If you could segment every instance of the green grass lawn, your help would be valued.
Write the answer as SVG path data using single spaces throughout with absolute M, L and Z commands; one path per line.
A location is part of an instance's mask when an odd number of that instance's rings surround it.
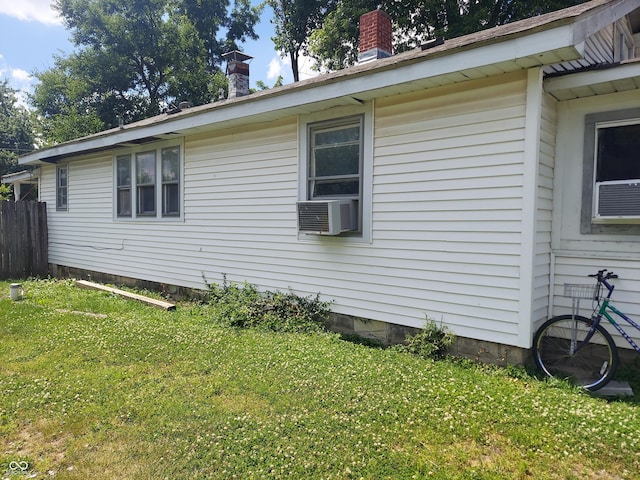
M 499 369 L 453 360 L 431 361 L 389 349 L 376 349 L 343 341 L 333 334 L 294 334 L 232 329 L 216 322 L 214 306 L 185 303 L 170 313 L 105 293 L 77 289 L 71 282 L 25 281 L 25 299 L 14 303 L 9 300 L 9 282 L 0 282 L 0 478 L 77 479 L 252 479 L 275 478 L 324 479 L 447 479 L 554 478 L 597 479 L 640 478 L 640 405 L 634 401 L 599 400 L 562 384 L 538 381 L 518 369 Z

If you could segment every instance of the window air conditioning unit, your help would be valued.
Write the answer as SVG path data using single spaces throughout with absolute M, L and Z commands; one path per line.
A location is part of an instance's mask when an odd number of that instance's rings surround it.
M 640 179 L 635 180 L 609 181 L 596 183 L 595 215 L 596 219 L 603 220 L 626 220 L 634 223 L 640 221 Z
M 309 234 L 328 235 L 337 235 L 346 231 L 352 231 L 357 229 L 357 221 L 356 204 L 355 200 L 315 200 L 311 201 L 301 201 L 297 203 L 298 227 L 300 232 Z

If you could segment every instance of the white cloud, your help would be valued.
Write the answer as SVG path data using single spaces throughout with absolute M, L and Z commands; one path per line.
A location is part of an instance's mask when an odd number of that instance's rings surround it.
M 34 21 L 49 25 L 58 25 L 62 23 L 56 12 L 51 7 L 52 0 L 2 0 L 0 3 L 0 14 L 4 14 L 22 21 Z
M 28 103 L 28 95 L 32 88 L 36 79 L 23 69 L 10 67 L 6 62 L 1 53 L 0 55 L 0 80 L 8 80 L 8 86 L 16 91 L 16 95 L 19 105 L 27 107 Z
M 23 69 L 16 68 L 11 70 L 11 78 L 17 82 L 30 82 L 31 80 L 31 75 Z
M 10 71 L 10 77 L 9 82 L 10 86 L 16 90 L 16 96 L 20 105 L 27 107 L 28 105 L 28 95 L 32 88 L 35 80 L 29 73 L 22 69 L 16 68 L 12 68 Z
M 283 64 L 279 57 L 273 57 L 268 66 L 267 79 L 272 80 L 276 79 L 283 74 Z
M 267 78 L 271 80 L 275 79 L 280 75 L 284 76 L 286 84 L 288 78 L 292 80 L 291 65 L 290 57 L 286 56 L 284 58 L 280 57 L 274 57 L 269 64 L 269 69 Z M 321 74 L 320 72 L 313 70 L 312 67 L 314 62 L 312 58 L 301 55 L 298 60 L 299 79 L 302 80 L 315 77 Z

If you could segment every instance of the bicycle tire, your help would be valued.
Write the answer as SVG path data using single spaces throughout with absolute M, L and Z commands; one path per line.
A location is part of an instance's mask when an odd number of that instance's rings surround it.
M 561 315 L 550 319 L 539 328 L 534 337 L 533 344 L 533 355 L 537 367 L 550 377 L 568 380 L 590 391 L 595 391 L 607 384 L 612 379 L 619 362 L 618 353 L 614 340 L 602 325 L 597 325 L 595 332 L 589 343 L 572 354 L 570 350 L 571 346 L 570 333 L 575 334 L 575 340 L 580 343 L 586 335 L 593 320 L 581 316 L 567 315 Z

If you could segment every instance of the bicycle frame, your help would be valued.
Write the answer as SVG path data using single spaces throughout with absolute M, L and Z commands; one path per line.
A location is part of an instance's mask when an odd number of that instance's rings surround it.
M 623 319 L 636 329 L 640 331 L 640 325 L 634 321 L 611 304 L 609 298 L 604 299 L 596 317 L 598 318 L 594 324 L 598 323 L 603 315 L 635 350 L 640 354 L 640 348 L 626 332 L 614 319 L 607 310 L 611 311 Z
M 598 278 L 598 282 L 605 286 L 609 292 L 603 300 L 597 313 L 594 317 L 594 321 L 590 330 L 583 343 L 584 345 L 588 342 L 595 331 L 596 325 L 600 323 L 602 317 L 604 316 L 634 349 L 636 352 L 640 353 L 640 348 L 626 332 L 614 319 L 609 312 L 610 311 L 626 321 L 628 323 L 636 329 L 640 331 L 640 325 L 623 313 L 610 303 L 611 302 L 610 298 L 615 287 L 609 284 L 605 278 Z

